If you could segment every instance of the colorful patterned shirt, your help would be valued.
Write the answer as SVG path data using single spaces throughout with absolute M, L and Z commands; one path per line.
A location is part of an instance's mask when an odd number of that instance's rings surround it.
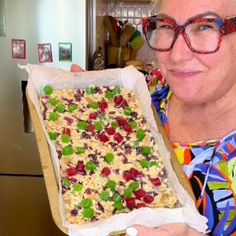
M 216 141 L 204 141 L 196 143 L 181 144 L 177 143 L 172 144 L 180 164 L 181 164 L 187 178 L 191 185 L 196 198 L 196 206 L 201 214 L 207 217 L 208 221 L 208 229 L 210 235 L 231 235 L 236 236 L 236 129 L 234 131 L 228 134 L 220 140 Z M 168 136 L 168 125 L 167 108 L 171 92 L 168 84 L 162 82 L 156 85 L 151 95 L 153 103 L 155 107 L 166 132 Z

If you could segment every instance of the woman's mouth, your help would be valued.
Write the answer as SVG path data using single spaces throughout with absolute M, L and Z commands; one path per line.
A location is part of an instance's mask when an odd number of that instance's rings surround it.
M 200 74 L 201 72 L 202 71 L 188 70 L 181 70 L 172 69 L 168 70 L 169 72 L 173 77 L 185 79 L 183 78 L 191 78 L 195 76 Z

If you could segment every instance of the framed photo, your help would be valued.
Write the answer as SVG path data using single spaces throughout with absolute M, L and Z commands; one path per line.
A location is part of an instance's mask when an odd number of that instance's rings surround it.
M 42 63 L 53 62 L 52 53 L 52 47 L 50 43 L 45 43 L 43 44 L 38 44 L 38 57 L 39 63 Z
M 72 43 L 60 42 L 59 44 L 58 42 L 59 54 L 59 61 L 72 61 Z
M 26 40 L 20 39 L 12 39 L 11 42 L 12 54 L 12 58 L 19 59 L 26 59 Z

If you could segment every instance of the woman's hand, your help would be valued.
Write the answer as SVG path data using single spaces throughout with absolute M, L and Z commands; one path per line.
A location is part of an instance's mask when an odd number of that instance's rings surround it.
M 84 72 L 85 70 L 80 67 L 80 66 L 76 64 L 72 64 L 70 68 L 70 71 L 73 72 Z
M 197 231 L 189 227 L 185 224 L 181 223 L 173 223 L 169 224 L 165 224 L 158 226 L 160 227 L 152 228 L 139 225 L 135 225 L 130 227 L 126 230 L 127 234 L 127 235 L 134 236 L 203 236 L 204 234 Z

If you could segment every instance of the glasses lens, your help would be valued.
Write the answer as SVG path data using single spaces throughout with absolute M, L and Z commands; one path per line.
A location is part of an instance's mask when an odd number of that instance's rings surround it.
M 185 36 L 186 42 L 190 48 L 192 50 L 196 52 L 202 53 L 206 53 L 213 52 L 218 48 L 220 36 L 220 29 L 217 19 L 203 18 L 202 19 L 198 19 L 186 25 L 185 30 Z M 176 30 L 178 27 L 175 23 L 168 19 L 149 18 L 150 20 L 146 27 L 146 34 L 149 46 L 154 49 L 158 51 L 168 51 L 171 47 L 176 36 Z
M 187 34 L 187 38 L 191 47 L 195 50 L 201 52 L 211 52 L 215 51 L 218 47 L 220 35 L 220 29 L 218 25 L 216 24 L 214 20 L 208 19 L 203 19 L 202 22 L 198 22 L 192 23 L 186 26 L 185 31 L 186 36 Z
M 175 32 L 173 23 L 166 19 L 162 19 L 155 18 L 151 19 L 150 20 L 150 21 L 146 28 L 147 33 L 146 33 L 149 46 L 153 48 L 160 51 L 169 49 L 170 48 L 174 38 Z

